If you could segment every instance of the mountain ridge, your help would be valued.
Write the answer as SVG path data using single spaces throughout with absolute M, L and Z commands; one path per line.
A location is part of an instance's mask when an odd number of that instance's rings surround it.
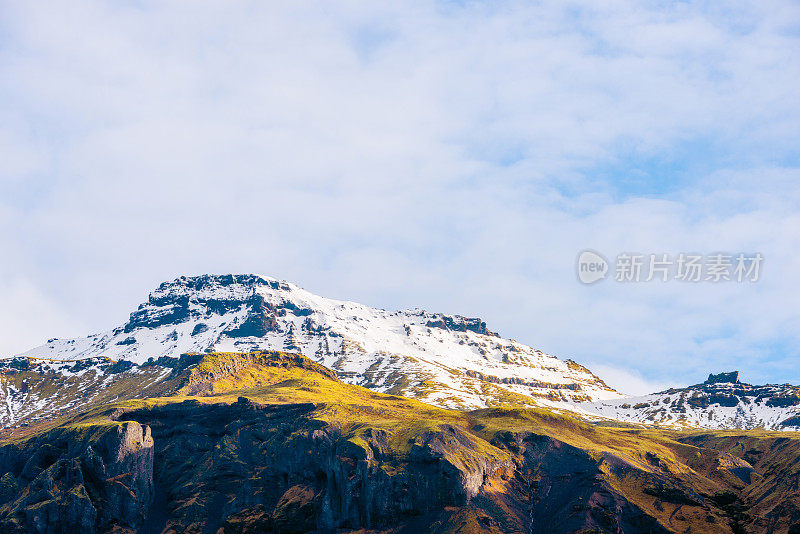
M 800 422 L 800 388 L 788 384 L 756 386 L 739 382 L 738 371 L 710 374 L 704 383 L 641 396 L 626 396 L 616 392 L 585 367 L 573 361 L 559 359 L 495 333 L 479 318 L 429 312 L 420 309 L 392 311 L 317 296 L 291 283 L 255 274 L 185 276 L 160 284 L 123 324 L 103 334 L 73 339 L 54 339 L 19 356 L 33 360 L 0 359 L 0 399 L 5 408 L 0 413 L 0 425 L 45 418 L 63 409 L 74 410 L 96 398 L 114 394 L 114 387 L 140 388 L 147 395 L 166 385 L 185 355 L 212 352 L 244 353 L 277 350 L 299 353 L 334 371 L 341 380 L 382 392 L 412 397 L 441 407 L 467 409 L 506 405 L 540 407 L 572 412 L 584 418 L 674 428 L 715 428 L 793 430 Z M 50 378 L 29 391 L 27 380 L 34 374 Z M 29 378 L 14 372 L 14 366 L 29 366 Z M 47 383 L 59 384 L 66 389 L 56 390 Z
M 599 401 L 581 404 L 581 409 L 590 414 L 629 423 L 642 423 L 674 428 L 745 429 L 763 428 L 769 430 L 800 430 L 800 387 L 789 384 L 776 384 L 754 385 L 739 381 L 739 371 L 716 373 L 711 373 L 704 382 L 680 388 L 672 388 L 651 394 L 623 399 Z
M 20 355 L 33 357 L 72 360 L 89 357 L 105 357 L 142 364 L 160 357 L 176 357 L 188 352 L 278 350 L 300 353 L 334 370 L 344 380 L 380 391 L 410 396 L 441 406 L 456 408 L 475 408 L 510 402 L 562 406 L 581 401 L 623 397 L 586 368 L 572 361 L 564 361 L 490 331 L 482 319 L 418 310 L 387 311 L 348 301 L 340 301 L 317 296 L 293 284 L 270 277 L 250 274 L 185 276 L 160 284 L 123 324 L 105 333 L 74 339 L 53 339 Z
M 405 397 L 384 394 L 343 382 L 331 371 L 301 355 L 278 352 L 212 353 L 184 357 L 171 380 L 172 392 L 95 404 L 51 422 L 0 434 L 0 530 L 11 533 L 36 532 L 193 533 L 305 532 L 438 533 L 603 532 L 792 534 L 800 518 L 799 464 L 800 442 L 796 435 L 761 432 L 682 432 L 597 425 L 548 410 L 506 406 L 467 411 L 440 408 Z M 88 362 L 75 362 L 74 373 L 92 373 Z

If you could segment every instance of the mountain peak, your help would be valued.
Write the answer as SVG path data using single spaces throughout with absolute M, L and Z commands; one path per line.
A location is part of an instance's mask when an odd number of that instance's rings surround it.
M 257 274 L 248 273 L 246 274 L 207 274 L 192 276 L 181 276 L 171 281 L 166 281 L 160 284 L 149 296 L 149 302 L 158 302 L 166 296 L 201 294 L 201 293 L 210 295 L 216 293 L 230 294 L 239 291 L 248 292 L 263 287 L 278 291 L 290 291 L 299 287 L 285 281 L 270 277 Z
M 717 374 L 710 374 L 704 383 L 705 384 L 732 383 L 739 383 L 739 371 L 732 371 L 730 372 L 725 372 Z
M 323 298 L 288 282 L 254 274 L 215 275 L 183 276 L 159 285 L 131 315 L 126 323 L 106 333 L 73 340 L 54 340 L 27 352 L 27 356 L 71 360 L 99 356 L 142 364 L 151 358 L 178 357 L 183 353 L 241 352 L 280 350 L 296 352 L 332 369 L 345 381 L 389 393 L 406 395 L 446 407 L 473 408 L 503 404 L 545 404 L 562 406 L 581 401 L 621 397 L 584 367 L 559 359 L 490 331 L 482 319 L 419 310 L 387 311 L 356 303 Z
M 637 423 L 654 423 L 664 427 L 687 428 L 722 428 L 785 430 L 797 430 L 800 426 L 800 387 L 787 384 L 752 385 L 739 381 L 738 370 L 716 374 L 711 373 L 705 382 L 682 388 L 673 388 L 657 393 L 636 397 L 590 403 L 581 406 L 582 410 L 616 420 Z

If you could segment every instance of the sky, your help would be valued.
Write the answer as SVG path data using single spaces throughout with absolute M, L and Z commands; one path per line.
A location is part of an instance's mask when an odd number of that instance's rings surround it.
M 484 318 L 490 329 L 560 357 L 582 362 L 622 392 L 641 393 L 702 381 L 709 373 L 736 369 L 750 383 L 800 381 L 800 3 L 783 1 L 731 2 L 248 2 L 242 1 L 0 2 L 0 355 L 12 355 L 56 337 L 77 337 L 119 326 L 159 283 L 185 274 L 253 272 L 289 280 L 317 294 L 388 309 L 421 308 Z M 585 286 L 576 277 L 576 256 L 584 249 L 597 250 L 613 263 L 618 254 L 761 253 L 764 259 L 757 282 L 616 282 L 613 277 Z

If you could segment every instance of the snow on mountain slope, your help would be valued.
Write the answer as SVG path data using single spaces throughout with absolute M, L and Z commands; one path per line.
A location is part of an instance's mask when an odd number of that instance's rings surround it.
M 788 384 L 755 386 L 738 381 L 738 372 L 712 374 L 704 383 L 682 388 L 674 388 L 663 392 L 632 398 L 591 402 L 579 405 L 585 414 L 634 423 L 653 424 L 666 427 L 683 428 L 739 429 L 800 430 L 800 388 Z
M 197 362 L 198 358 L 185 357 L 181 360 L 163 359 L 157 363 L 138 366 L 128 361 L 114 361 L 100 357 L 69 361 L 40 360 L 27 357 L 16 357 L 0 360 L 0 428 L 23 426 L 76 412 L 91 404 L 99 404 L 139 397 L 163 396 L 173 393 L 177 388 L 169 383 L 179 369 Z
M 54 339 L 22 356 L 67 360 L 100 357 L 143 363 L 163 356 L 176 357 L 188 352 L 272 350 L 296 351 L 335 370 L 345 381 L 394 394 L 402 394 L 445 407 L 472 408 L 513 402 L 568 407 L 576 402 L 615 399 L 623 397 L 586 369 L 570 360 L 564 361 L 491 332 L 481 320 L 421 311 L 386 311 L 351 302 L 338 301 L 317 296 L 290 283 L 256 275 L 207 275 L 181 278 L 161 284 L 131 316 L 127 323 L 107 333 L 71 340 Z

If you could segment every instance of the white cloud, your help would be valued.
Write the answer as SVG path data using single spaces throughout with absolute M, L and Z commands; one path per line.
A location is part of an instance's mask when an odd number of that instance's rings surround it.
M 28 291 L 5 289 L 22 308 L 29 293 L 31 310 L 48 308 L 53 322 L 29 322 L 30 335 L 19 336 L 17 326 L 0 326 L 0 335 L 16 348 L 28 339 L 114 327 L 159 282 L 185 273 L 256 271 L 293 280 L 321 294 L 387 307 L 417 306 L 483 316 L 500 332 L 567 358 L 639 371 L 646 382 L 686 381 L 734 365 L 751 368 L 752 381 L 779 380 L 797 354 L 798 290 L 793 281 L 800 235 L 796 139 L 800 133 L 800 112 L 795 95 L 800 66 L 796 60 L 798 8 L 791 2 L 741 3 L 723 12 L 704 5 L 646 6 L 624 2 L 470 5 L 198 4 L 180 2 L 128 5 L 99 3 L 3 6 L 4 45 L 0 48 L 1 192 L 0 244 L 16 258 L 1 271 L 31 284 Z M 602 252 L 761 251 L 767 258 L 762 282 L 752 285 L 578 285 L 572 268 L 576 252 L 589 246 Z
M 0 281 L 0 322 L 2 334 L 0 338 L 0 355 L 10 355 L 44 343 L 50 337 L 57 337 L 81 331 L 80 326 L 71 322 L 69 311 L 53 301 L 30 281 L 22 278 Z
M 592 363 L 592 371 L 597 375 L 602 377 L 606 384 L 619 391 L 629 395 L 635 396 L 664 391 L 672 387 L 683 387 L 689 384 L 683 383 L 654 381 L 644 378 L 641 373 L 633 369 L 624 369 L 599 363 Z M 707 377 L 703 376 L 698 378 L 694 383 L 702 382 Z

